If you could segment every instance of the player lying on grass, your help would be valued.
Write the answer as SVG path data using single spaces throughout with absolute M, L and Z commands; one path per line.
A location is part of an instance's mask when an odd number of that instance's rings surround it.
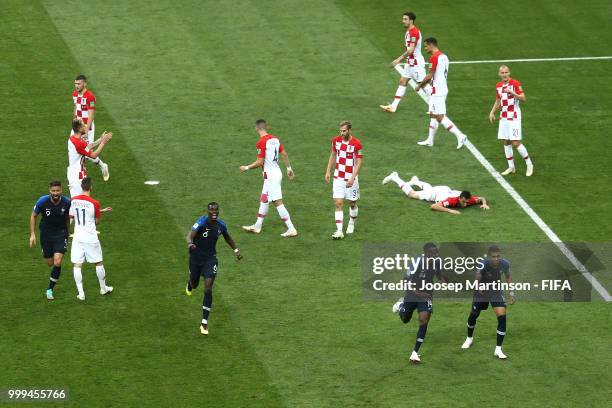
M 453 208 L 464 208 L 479 204 L 481 209 L 488 210 L 489 208 L 485 197 L 472 195 L 469 191 L 464 191 L 454 190 L 447 186 L 435 186 L 420 180 L 415 175 L 407 182 L 403 181 L 395 171 L 383 179 L 383 186 L 391 181 L 395 182 L 408 197 L 419 200 L 434 202 L 431 206 L 432 210 L 441 212 L 445 212 L 457 215 L 461 213 Z M 418 187 L 420 191 L 415 191 L 412 187 Z

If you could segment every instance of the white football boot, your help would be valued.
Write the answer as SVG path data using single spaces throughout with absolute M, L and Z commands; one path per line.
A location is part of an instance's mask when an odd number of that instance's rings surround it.
M 500 359 L 507 359 L 507 357 L 503 352 L 501 346 L 496 346 L 494 353 L 494 356 L 499 358 Z
M 342 231 L 340 230 L 336 230 L 332 235 L 332 239 L 336 240 L 343 239 L 344 237 L 344 235 Z
M 255 224 L 248 226 L 242 226 L 243 230 L 253 233 L 258 234 L 261 232 L 261 228 L 257 228 Z
M 473 337 L 467 337 L 462 346 L 460 347 L 463 349 L 469 349 L 471 346 L 473 342 Z
M 417 352 L 413 350 L 409 359 L 411 363 L 415 364 L 419 364 L 421 362 L 420 357 Z
M 515 167 L 510 167 L 505 170 L 505 171 L 500 174 L 503 176 L 505 176 L 510 174 L 514 174 L 516 171 Z
M 294 228 L 290 229 L 288 229 L 285 233 L 279 234 L 283 237 L 294 237 L 298 235 L 298 233 L 296 229 Z
M 395 171 L 394 171 L 391 173 L 383 179 L 382 184 L 385 185 L 389 183 L 391 181 L 397 177 L 398 177 L 398 173 Z

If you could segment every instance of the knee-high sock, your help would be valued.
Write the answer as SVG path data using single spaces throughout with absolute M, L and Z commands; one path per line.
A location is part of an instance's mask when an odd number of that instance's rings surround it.
M 520 144 L 517 148 L 518 153 L 523 157 L 527 165 L 532 165 L 532 162 L 530 158 L 529 157 L 526 147 L 522 144 Z
M 82 280 L 82 272 L 81 267 L 74 267 L 73 270 L 73 274 L 75 282 L 77 287 L 78 293 L 80 295 L 84 295 L 84 292 Z
M 428 136 L 427 141 L 431 143 L 435 142 L 434 141 L 435 135 L 437 131 L 439 124 L 439 123 L 435 118 L 431 118 L 430 120 Z
M 335 211 L 335 220 L 337 231 L 342 231 L 343 227 L 343 212 L 342 210 L 340 211 Z
M 456 136 L 457 140 L 460 140 L 463 135 L 463 134 L 449 118 L 445 116 L 440 123 L 450 132 L 454 135 Z
M 54 265 L 51 269 L 51 270 L 48 289 L 53 289 L 55 285 L 58 281 L 61 273 L 61 266 L 56 266 Z
M 497 331 L 497 341 L 496 345 L 500 347 L 501 347 L 506 333 L 506 315 L 502 315 L 497 317 L 498 322 Z
M 400 85 L 399 85 L 396 92 L 394 99 L 391 105 L 392 105 L 393 108 L 397 108 L 402 98 L 405 94 L 406 90 L 406 86 Z
M 266 202 L 261 201 L 260 204 L 255 225 L 257 228 L 261 228 L 265 217 L 267 214 L 269 208 L 269 204 L 266 200 Z
M 417 333 L 414 351 L 418 353 L 419 349 L 423 342 L 426 334 L 428 324 L 427 323 L 419 326 L 419 329 Z
M 280 217 L 285 223 L 288 229 L 294 229 L 294 225 L 292 224 L 288 210 L 285 208 L 284 204 L 280 204 L 282 205 L 276 206 L 277 210 Z
M 510 143 L 510 145 L 504 145 L 504 150 L 506 158 L 509 168 L 513 168 L 515 167 L 514 163 L 513 154 L 513 147 Z
M 105 269 L 103 265 L 97 265 L 96 268 L 96 274 L 98 278 L 101 290 L 105 290 L 106 286 L 105 279 Z
M 479 315 L 479 313 L 470 313 L 470 314 L 467 321 L 467 337 L 468 337 L 472 338 L 475 329 L 476 321 Z
M 350 218 L 349 221 L 349 225 L 354 224 L 357 218 L 358 214 L 358 207 L 355 203 L 355 205 L 353 208 L 349 207 L 349 214 Z
M 202 309 L 203 307 L 203 315 L 202 322 L 203 324 L 207 324 L 212 305 L 212 290 L 206 291 L 208 290 L 205 290 L 204 295 Z

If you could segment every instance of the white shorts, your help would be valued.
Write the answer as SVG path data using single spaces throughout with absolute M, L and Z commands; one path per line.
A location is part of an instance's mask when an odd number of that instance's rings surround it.
M 86 261 L 89 263 L 98 263 L 103 261 L 102 251 L 101 246 L 99 242 L 93 243 L 85 243 L 73 240 L 71 248 L 71 262 L 74 264 L 80 264 Z
M 88 144 L 90 144 L 94 142 L 95 128 L 95 122 L 93 122 L 90 130 L 88 133 L 88 138 L 87 136 L 88 142 Z M 71 136 L 75 135 L 74 134 L 74 132 L 72 129 L 70 135 Z
M 82 194 L 83 191 L 81 187 L 81 180 L 78 175 L 78 173 L 75 175 L 71 174 L 70 169 L 70 168 L 67 169 L 67 173 L 68 187 L 70 192 L 70 196 L 73 197 Z
M 442 96 L 434 95 L 430 95 L 429 100 L 429 108 L 428 112 L 433 114 L 442 115 L 446 115 L 446 104 L 445 106 L 446 95 Z
M 281 185 L 282 179 L 265 179 L 262 190 L 262 202 L 264 195 L 268 202 L 282 199 L 282 192 Z
M 424 65 L 409 66 L 407 62 L 404 66 L 403 74 L 402 72 L 401 77 L 413 79 L 417 83 L 421 82 L 425 76 L 425 70 Z
M 459 196 L 461 192 L 457 190 L 453 190 L 447 186 L 435 186 L 430 188 L 419 191 L 415 191 L 418 196 L 420 200 L 434 202 L 438 202 L 443 201 L 450 197 L 455 197 Z
M 507 120 L 501 119 L 499 122 L 498 135 L 498 139 L 505 140 L 513 140 L 515 141 L 522 140 L 521 120 Z
M 332 195 L 333 199 L 346 199 L 350 201 L 357 201 L 360 196 L 358 179 L 356 179 L 351 187 L 347 187 L 347 181 L 340 179 L 333 179 L 333 193 Z

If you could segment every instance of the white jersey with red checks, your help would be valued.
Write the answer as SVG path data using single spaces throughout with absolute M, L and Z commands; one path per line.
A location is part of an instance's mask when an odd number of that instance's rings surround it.
M 74 118 L 82 118 L 83 123 L 87 124 L 90 116 L 90 111 L 95 110 L 96 106 L 96 100 L 94 95 L 91 91 L 87 90 L 80 96 L 76 90 L 72 94 L 74 106 Z
M 362 145 L 360 141 L 352 135 L 347 141 L 341 136 L 337 136 L 332 139 L 332 150 L 336 155 L 336 161 L 334 175 L 334 179 L 338 179 L 347 181 L 352 177 L 356 167 L 356 163 L 357 159 L 361 159 L 363 157 L 362 150 Z
M 74 135 L 69 137 L 68 142 L 68 173 L 69 177 L 74 178 L 78 177 L 79 180 L 86 176 L 86 172 L 84 164 L 85 157 L 90 157 L 92 153 L 86 149 L 88 145 L 87 141 L 81 139 Z
M 505 120 L 521 120 L 520 101 L 511 94 L 507 92 L 507 88 L 513 90 L 517 95 L 521 95 L 523 93 L 521 83 L 514 79 L 510 78 L 507 84 L 502 81 L 496 84 L 496 96 L 500 103 L 500 107 L 501 111 L 500 115 L 500 119 Z
M 429 59 L 429 69 L 432 74 L 433 72 L 432 91 L 431 95 L 438 96 L 446 96 L 448 93 L 447 81 L 449 65 L 449 60 L 447 56 L 440 51 L 436 51 Z
M 95 243 L 99 242 L 97 232 L 95 220 L 101 215 L 99 202 L 87 195 L 79 195 L 71 198 L 71 206 L 69 212 L 70 216 L 74 221 L 74 231 L 73 240 L 84 243 Z
M 257 148 L 257 158 L 264 158 L 263 169 L 263 177 L 267 180 L 282 180 L 282 172 L 278 164 L 279 156 L 284 150 L 284 148 L 277 137 L 269 134 L 266 134 L 260 138 L 256 146 Z
M 407 61 L 408 65 L 412 67 L 417 66 L 424 66 L 424 59 L 422 55 L 421 50 L 422 38 L 420 30 L 415 26 L 406 31 L 405 38 L 405 42 L 406 50 L 408 50 L 411 45 L 414 44 L 414 49 L 412 53 L 407 57 Z

